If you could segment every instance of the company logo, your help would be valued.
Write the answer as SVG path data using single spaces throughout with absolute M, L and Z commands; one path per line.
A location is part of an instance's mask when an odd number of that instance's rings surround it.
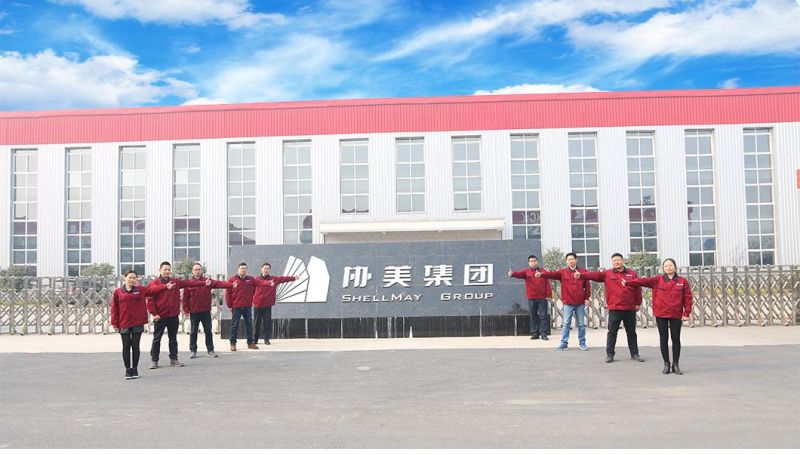
M 330 276 L 325 261 L 312 255 L 307 266 L 303 260 L 290 256 L 287 262 L 283 275 L 288 276 L 296 276 L 297 280 L 278 285 L 276 298 L 278 303 L 325 303 L 327 299 L 330 281 Z

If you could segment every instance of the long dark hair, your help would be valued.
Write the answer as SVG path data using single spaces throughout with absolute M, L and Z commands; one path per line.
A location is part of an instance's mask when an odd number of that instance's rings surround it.
M 663 265 L 666 264 L 667 261 L 671 262 L 675 268 L 675 273 L 677 273 L 677 266 L 675 260 L 671 258 L 668 258 L 664 260 L 662 264 L 662 269 L 663 267 Z

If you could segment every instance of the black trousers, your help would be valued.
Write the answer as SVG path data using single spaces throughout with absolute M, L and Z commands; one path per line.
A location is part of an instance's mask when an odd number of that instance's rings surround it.
M 620 327 L 620 323 L 624 324 L 625 331 L 627 336 L 628 345 L 631 356 L 639 354 L 638 345 L 638 341 L 636 331 L 636 310 L 609 310 L 608 327 L 606 350 L 607 355 L 615 355 L 615 348 L 618 332 Z
M 266 307 L 262 308 L 255 308 L 255 331 L 254 338 L 257 342 L 261 335 L 262 321 L 264 325 L 264 337 L 265 342 L 270 340 L 272 336 L 272 307 Z
M 120 334 L 122 339 L 122 354 L 124 365 L 126 369 L 134 368 L 138 368 L 138 366 L 140 355 L 140 341 L 142 333 L 143 332 L 133 333 L 129 331 L 128 332 Z
M 660 346 L 662 357 L 665 363 L 669 363 L 670 361 L 669 357 L 668 340 L 671 334 L 673 357 L 673 363 L 678 365 L 679 361 L 681 348 L 680 335 L 683 320 L 679 319 L 657 318 L 656 319 L 660 337 Z
M 197 351 L 197 341 L 200 323 L 202 323 L 205 336 L 205 343 L 207 351 L 214 351 L 212 327 L 212 323 L 210 311 L 205 312 L 191 313 L 190 316 L 191 329 L 190 336 L 190 351 L 195 352 Z
M 169 345 L 169 359 L 178 360 L 178 348 L 177 335 L 179 323 L 179 316 L 173 316 L 175 317 L 162 318 L 154 323 L 154 331 L 152 345 L 150 353 L 152 361 L 158 361 L 160 353 L 161 339 L 166 328 L 168 333 Z
M 529 311 L 531 317 L 530 324 L 530 335 L 549 335 L 549 330 L 548 311 L 549 303 L 547 299 L 528 299 Z

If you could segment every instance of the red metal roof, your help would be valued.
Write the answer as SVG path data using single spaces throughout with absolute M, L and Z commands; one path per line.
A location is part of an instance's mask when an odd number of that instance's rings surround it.
M 133 142 L 151 140 L 186 140 L 274 136 L 305 136 L 325 134 L 360 134 L 384 132 L 468 131 L 477 130 L 610 127 L 628 126 L 750 124 L 800 121 L 800 86 L 743 89 L 616 92 L 373 99 L 134 108 L 0 113 L 0 145 L 73 144 L 104 142 Z

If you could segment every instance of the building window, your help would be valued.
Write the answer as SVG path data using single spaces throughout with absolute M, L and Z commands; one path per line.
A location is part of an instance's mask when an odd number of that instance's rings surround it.
M 658 251 L 656 215 L 655 182 L 653 132 L 627 132 L 627 155 L 629 206 L 630 247 L 632 253 L 647 253 L 657 255 Z
M 33 149 L 12 150 L 13 164 L 13 182 L 12 209 L 13 213 L 12 226 L 12 251 L 11 264 L 27 267 L 31 274 L 36 275 L 37 257 L 37 229 L 38 211 L 37 207 L 38 193 L 38 163 L 37 150 Z
M 252 141 L 247 143 L 229 143 L 227 152 L 228 156 L 228 215 L 229 225 L 228 230 L 229 246 L 240 245 L 254 245 L 256 228 L 255 205 L 255 145 Z
M 425 178 L 424 143 L 423 138 L 398 138 L 395 143 L 396 149 L 396 178 L 397 212 L 425 212 Z
M 196 261 L 200 259 L 200 146 L 196 144 L 190 145 L 175 145 L 173 153 L 174 158 L 173 187 L 173 261 L 188 259 Z
M 340 167 L 341 213 L 369 213 L 369 180 L 368 157 L 368 142 L 364 140 L 341 140 L 340 145 Z
M 91 149 L 86 148 L 67 149 L 67 155 L 66 246 L 66 272 L 68 276 L 78 276 L 82 274 L 84 268 L 91 264 L 91 218 L 92 160 Z
M 474 211 L 481 210 L 481 191 L 482 193 L 480 150 L 480 137 L 452 137 L 453 161 L 453 175 L 454 207 L 455 211 Z
M 690 266 L 715 266 L 716 237 L 715 220 L 714 189 L 712 137 L 712 130 L 686 130 L 685 135 L 687 186 L 687 198 Z
M 124 274 L 127 270 L 134 270 L 140 275 L 145 274 L 145 239 L 146 175 L 146 149 L 142 146 L 126 146 L 120 148 L 120 248 L 119 271 Z
M 283 145 L 283 168 L 284 244 L 312 243 L 313 220 L 312 211 L 312 180 L 311 157 L 311 141 L 285 141 Z
M 599 216 L 596 147 L 596 133 L 569 133 L 568 138 L 570 199 L 571 203 L 571 226 L 572 250 L 585 259 L 584 266 L 598 268 L 600 263 Z
M 772 189 L 772 182 L 771 144 L 770 140 L 771 132 L 770 128 L 745 128 L 744 134 L 745 180 L 747 224 L 748 238 L 748 265 L 773 265 L 775 261 L 775 220 Z
M 512 226 L 514 239 L 541 239 L 540 198 L 540 182 L 538 144 L 538 135 L 532 134 L 511 135 L 511 170 L 512 192 Z

